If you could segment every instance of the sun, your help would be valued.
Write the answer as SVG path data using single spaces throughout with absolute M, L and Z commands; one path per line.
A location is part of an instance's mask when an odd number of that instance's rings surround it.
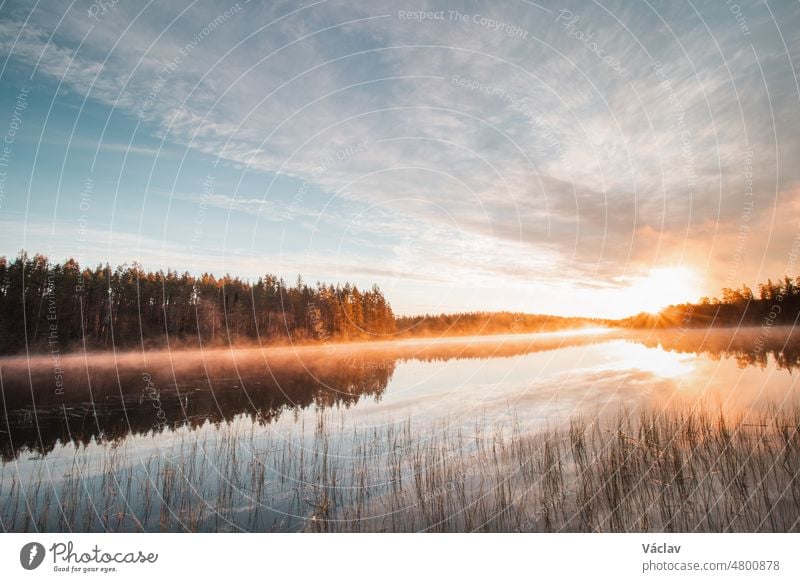
M 688 266 L 662 265 L 637 274 L 617 277 L 609 281 L 610 284 L 602 288 L 571 297 L 565 292 L 561 304 L 571 303 L 575 308 L 570 312 L 561 312 L 565 314 L 612 319 L 622 319 L 642 313 L 657 314 L 667 306 L 685 303 L 697 303 L 702 295 L 706 294 L 705 281 L 700 271 Z
M 631 295 L 630 307 L 639 312 L 657 313 L 669 305 L 695 301 L 700 297 L 699 277 L 693 269 L 681 266 L 653 268 L 647 276 L 637 279 L 629 290 Z

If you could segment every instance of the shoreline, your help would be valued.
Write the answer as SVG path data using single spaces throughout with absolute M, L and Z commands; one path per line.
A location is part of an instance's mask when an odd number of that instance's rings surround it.
M 332 351 L 351 351 L 367 349 L 385 349 L 393 346 L 402 347 L 416 345 L 443 345 L 502 343 L 517 343 L 529 340 L 621 333 L 654 336 L 675 331 L 683 335 L 692 334 L 729 333 L 732 337 L 762 329 L 760 325 L 747 326 L 703 327 L 687 327 L 676 326 L 652 328 L 642 328 L 619 326 L 601 326 L 570 328 L 552 331 L 466 335 L 421 336 L 351 341 L 330 341 L 286 343 L 266 343 L 260 346 L 249 343 L 214 344 L 209 346 L 199 345 L 190 346 L 183 342 L 172 348 L 168 345 L 136 347 L 129 345 L 108 348 L 92 347 L 88 349 L 62 349 L 57 353 L 62 361 L 91 356 L 114 356 L 118 358 L 166 353 L 175 355 L 201 353 L 213 355 L 236 352 L 269 352 L 275 354 L 290 354 L 315 350 Z M 54 352 L 32 350 L 27 353 L 0 354 L 0 364 L 6 364 L 22 360 L 29 361 L 53 358 Z M 800 334 L 800 328 L 788 325 L 776 325 L 770 329 L 788 331 L 788 335 Z

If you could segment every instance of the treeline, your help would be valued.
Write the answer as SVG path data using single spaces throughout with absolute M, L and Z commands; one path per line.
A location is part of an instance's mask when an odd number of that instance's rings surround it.
M 553 331 L 590 326 L 605 325 L 605 320 L 573 317 L 565 317 L 508 312 L 471 312 L 467 313 L 409 316 L 397 318 L 397 335 L 416 336 L 455 336 L 486 335 L 516 333 L 531 333 Z
M 273 275 L 265 275 L 254 283 L 235 277 L 204 274 L 199 277 L 173 271 L 146 271 L 139 265 L 112 267 L 106 264 L 84 269 L 73 258 L 61 264 L 51 262 L 41 254 L 30 256 L 22 251 L 13 261 L 0 256 L 0 353 L 14 353 L 29 349 L 56 352 L 86 343 L 87 347 L 123 346 L 137 344 L 164 345 L 168 339 L 176 345 L 219 345 L 244 342 L 279 343 L 289 341 L 348 341 L 390 335 L 395 332 L 395 319 L 391 307 L 377 286 L 362 292 L 354 285 L 306 285 L 299 276 L 294 286 Z
M 793 325 L 797 324 L 800 313 L 800 277 L 793 278 L 786 276 L 782 280 L 774 282 L 769 278 L 766 283 L 758 284 L 755 291 L 746 285 L 736 288 L 722 288 L 721 297 L 704 297 L 696 304 L 689 303 L 670 306 L 653 315 L 643 313 L 619 323 L 633 327 L 712 327 Z

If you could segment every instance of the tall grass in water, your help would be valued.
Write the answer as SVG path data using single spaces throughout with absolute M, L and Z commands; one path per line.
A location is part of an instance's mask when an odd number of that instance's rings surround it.
M 239 422 L 178 433 L 169 447 L 142 454 L 142 442 L 129 439 L 117 447 L 89 447 L 78 450 L 64 463 L 37 461 L 29 472 L 17 471 L 13 462 L 0 467 L 0 524 L 5 531 L 600 531 L 754 532 L 800 531 L 800 406 L 734 415 L 696 405 L 619 412 L 614 418 L 590 422 L 575 417 L 567 427 L 529 434 L 517 426 L 492 426 L 479 419 L 472 425 L 441 425 L 422 429 L 410 421 L 371 428 L 348 428 L 331 413 L 320 413 L 314 426 L 298 425 L 290 436 L 278 429 Z

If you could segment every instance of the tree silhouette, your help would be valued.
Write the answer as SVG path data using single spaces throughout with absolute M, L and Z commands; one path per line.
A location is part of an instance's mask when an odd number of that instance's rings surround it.
M 296 285 L 290 286 L 274 275 L 267 274 L 253 283 L 228 275 L 218 278 L 206 272 L 199 276 L 173 271 L 146 271 L 138 264 L 117 266 L 99 265 L 93 269 L 83 268 L 73 259 L 56 265 L 39 253 L 31 257 L 23 251 L 12 261 L 0 256 L 0 353 L 11 353 L 30 349 L 57 352 L 85 343 L 89 348 L 134 345 L 218 345 L 258 341 L 266 343 L 314 340 L 354 340 L 388 336 L 395 332 L 395 319 L 390 305 L 377 286 L 363 292 L 350 283 L 336 287 L 319 283 L 310 288 L 299 276 Z

